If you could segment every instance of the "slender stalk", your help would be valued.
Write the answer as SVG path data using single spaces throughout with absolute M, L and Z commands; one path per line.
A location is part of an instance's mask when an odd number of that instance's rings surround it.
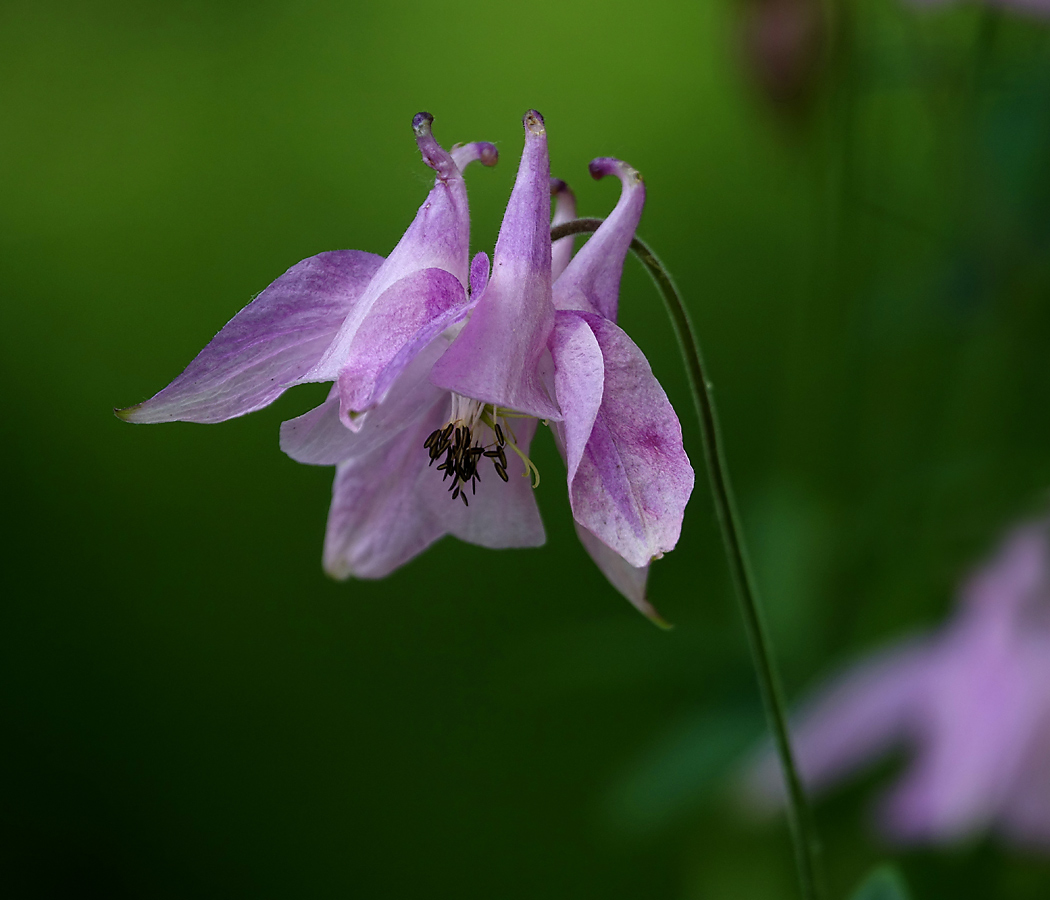
M 817 863 L 819 844 L 811 814 L 794 759 L 786 719 L 783 697 L 746 552 L 743 534 L 733 494 L 715 407 L 712 384 L 706 378 L 698 342 L 685 307 L 670 275 L 650 249 L 639 238 L 634 238 L 630 247 L 653 278 L 668 311 L 685 364 L 700 426 L 713 498 L 733 580 L 740 602 L 765 710 L 787 786 L 789 820 L 802 894 L 805 900 L 819 900 L 821 893 Z M 552 241 L 574 234 L 594 232 L 603 220 L 584 218 L 564 223 L 552 229 Z

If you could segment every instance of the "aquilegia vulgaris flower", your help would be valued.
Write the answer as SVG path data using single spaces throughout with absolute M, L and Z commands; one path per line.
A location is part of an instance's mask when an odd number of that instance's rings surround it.
M 916 755 L 902 777 L 879 802 L 876 821 L 887 838 L 902 843 L 954 843 L 990 827 L 1011 842 L 1050 851 L 1050 553 L 1045 522 L 1021 526 L 1008 536 L 994 558 L 962 587 L 959 613 L 942 631 L 929 636 L 905 640 L 876 653 L 836 677 L 803 706 L 792 727 L 801 773 L 809 788 L 820 791 L 896 745 L 908 745 Z M 779 770 L 769 754 L 751 772 L 750 787 L 754 797 L 764 804 L 781 803 Z
M 532 490 L 540 478 L 528 454 L 538 423 L 549 423 L 567 465 L 570 502 L 581 541 L 611 582 L 646 615 L 655 615 L 644 596 L 649 562 L 675 547 L 693 480 L 678 420 L 641 351 L 615 323 L 622 266 L 644 205 L 644 186 L 636 171 L 616 160 L 598 159 L 590 165 L 594 177 L 615 173 L 624 184 L 618 206 L 574 258 L 572 237 L 551 245 L 551 192 L 556 196 L 555 222 L 574 217 L 574 201 L 565 185 L 550 178 L 546 128 L 538 112 L 524 117 L 525 147 L 492 260 L 480 252 L 468 263 L 469 217 L 463 171 L 471 162 L 496 163 L 496 147 L 479 141 L 445 151 L 432 136 L 430 114 L 418 114 L 412 124 L 424 162 L 436 172 L 435 186 L 388 258 L 351 250 L 325 252 L 294 265 L 233 318 L 175 380 L 151 399 L 117 413 L 128 422 L 218 422 L 263 408 L 296 383 L 333 382 L 327 401 L 281 427 L 281 449 L 300 463 L 337 466 L 324 549 L 324 568 L 335 577 L 383 577 L 446 534 L 490 548 L 538 546 L 546 539 Z

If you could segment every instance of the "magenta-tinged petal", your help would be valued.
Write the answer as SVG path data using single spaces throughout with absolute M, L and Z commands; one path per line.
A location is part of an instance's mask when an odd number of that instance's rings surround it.
M 559 315 L 559 324 L 575 317 L 589 326 L 601 350 L 603 366 L 602 400 L 584 447 L 580 446 L 594 400 L 593 347 L 589 352 L 569 353 L 568 326 L 559 325 L 559 335 L 553 346 L 556 394 L 568 410 L 565 428 L 570 500 L 575 520 L 635 567 L 642 567 L 675 547 L 680 533 L 684 509 L 693 488 L 694 474 L 683 447 L 679 421 L 641 351 L 617 325 L 597 315 L 566 312 Z M 573 326 L 578 348 L 584 346 L 577 326 Z
M 614 322 L 617 317 L 620 279 L 625 258 L 638 226 L 645 202 L 645 185 L 639 173 L 625 163 L 615 159 L 601 158 L 590 163 L 591 174 L 598 179 L 610 174 L 616 175 L 622 182 L 621 196 L 614 210 L 571 261 L 555 283 L 552 291 L 556 309 L 572 309 L 597 312 Z
M 486 289 L 489 278 L 490 264 L 488 255 L 483 252 L 479 252 L 472 258 L 470 274 L 470 291 L 472 304 L 476 304 Z
M 448 341 L 442 336 L 417 354 L 395 381 L 385 401 L 377 407 L 354 418 L 351 429 L 346 426 L 341 418 L 338 385 L 334 385 L 326 402 L 301 416 L 281 424 L 280 448 L 297 462 L 315 465 L 336 465 L 356 456 L 368 454 L 388 443 L 430 411 L 446 393 L 431 384 L 428 378 L 430 368 L 448 346 Z
M 562 179 L 550 178 L 550 189 L 555 201 L 555 210 L 551 224 L 552 228 L 575 219 L 577 215 L 575 196 L 567 184 Z M 554 242 L 552 246 L 552 282 L 555 282 L 565 269 L 572 257 L 574 246 L 575 236 L 571 235 Z
M 428 267 L 392 284 L 375 302 L 369 314 L 355 334 L 338 379 L 343 416 L 364 412 L 383 400 L 395 379 L 417 354 L 448 327 L 466 316 L 471 304 L 463 285 L 446 270 Z
M 798 713 L 792 716 L 791 728 L 797 764 L 808 788 L 817 791 L 878 756 L 892 746 L 906 739 L 915 739 L 921 723 L 923 698 L 927 695 L 933 661 L 927 644 L 909 641 L 883 650 L 834 678 L 831 683 L 806 700 Z M 749 789 L 755 801 L 762 806 L 780 806 L 784 795 L 779 763 L 771 751 L 766 751 L 749 775 Z
M 421 478 L 436 473 L 427 470 L 428 453 L 422 446 L 427 434 L 440 423 L 448 405 L 447 395 L 411 428 L 405 429 L 396 441 L 337 467 L 324 545 L 324 569 L 334 578 L 382 578 L 405 563 L 447 532 L 444 517 L 432 511 L 419 495 Z
M 468 397 L 546 419 L 559 419 L 559 411 L 545 390 L 538 369 L 553 322 L 554 310 L 551 299 L 551 246 L 550 235 L 549 164 L 545 129 L 539 113 L 531 112 L 525 116 L 525 146 L 517 176 L 494 253 L 492 278 L 464 328 L 435 368 L 431 379 L 438 385 Z
M 649 566 L 635 567 L 629 565 L 625 560 L 579 524 L 574 523 L 579 540 L 592 559 L 611 584 L 641 613 L 661 627 L 667 627 L 667 623 L 647 600 L 646 588 Z
M 435 184 L 413 221 L 372 281 L 351 314 L 345 320 L 336 337 L 310 374 L 314 381 L 335 381 L 349 358 L 355 337 L 377 301 L 393 284 L 423 269 L 436 268 L 450 272 L 465 289 L 468 281 L 469 216 L 466 190 L 462 175 L 451 155 L 442 149 L 431 133 L 432 116 L 420 112 L 412 123 L 423 161 L 438 173 Z
M 307 374 L 324 352 L 383 262 L 381 257 L 353 250 L 325 252 L 297 263 L 265 289 L 256 299 L 240 310 L 172 383 L 143 403 L 116 412 L 125 421 L 139 423 L 182 421 L 217 423 L 267 406 L 294 384 L 312 380 Z

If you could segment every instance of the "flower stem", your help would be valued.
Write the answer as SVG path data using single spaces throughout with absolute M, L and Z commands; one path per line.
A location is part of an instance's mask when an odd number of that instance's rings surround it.
M 765 710 L 787 786 L 788 814 L 803 900 L 819 900 L 821 893 L 818 876 L 819 843 L 810 810 L 794 759 L 786 719 L 783 697 L 748 560 L 723 448 L 711 384 L 706 378 L 698 342 L 685 307 L 670 275 L 650 249 L 637 238 L 633 238 L 631 248 L 651 275 L 663 299 L 671 320 L 685 364 L 700 426 L 713 498 L 733 580 L 740 602 Z M 594 232 L 603 220 L 584 218 L 564 223 L 552 229 L 552 241 L 573 234 Z

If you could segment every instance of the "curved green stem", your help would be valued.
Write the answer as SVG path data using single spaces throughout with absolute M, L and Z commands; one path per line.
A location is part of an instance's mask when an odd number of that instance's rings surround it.
M 788 812 L 802 894 L 805 900 L 817 900 L 821 895 L 817 862 L 819 844 L 811 814 L 794 759 L 786 719 L 783 697 L 746 552 L 743 534 L 734 499 L 714 402 L 713 389 L 705 374 L 698 342 L 685 307 L 670 275 L 652 251 L 639 238 L 634 238 L 630 246 L 653 279 L 669 313 L 684 361 L 700 425 L 712 494 L 733 580 L 740 602 L 765 710 L 787 786 Z M 575 234 L 595 232 L 603 220 L 586 218 L 564 223 L 552 229 L 552 240 Z

